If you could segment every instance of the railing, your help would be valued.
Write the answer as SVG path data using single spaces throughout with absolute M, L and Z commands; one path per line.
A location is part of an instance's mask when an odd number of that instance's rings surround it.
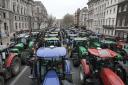
M 103 25 L 103 28 L 108 29 L 113 29 L 117 27 L 114 25 Z

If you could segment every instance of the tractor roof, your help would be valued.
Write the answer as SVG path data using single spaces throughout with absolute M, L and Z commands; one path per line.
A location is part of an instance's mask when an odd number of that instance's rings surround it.
M 113 58 L 118 55 L 117 54 L 117 53 L 109 49 L 88 49 L 89 53 L 92 53 L 90 54 L 94 55 L 98 57 L 105 58 Z
M 58 40 L 60 39 L 55 37 L 52 37 L 48 38 L 44 38 L 44 40 Z
M 85 37 L 75 37 L 74 40 L 82 41 L 87 40 L 89 39 Z
M 45 48 L 42 47 L 38 49 L 36 54 L 37 54 L 38 57 L 43 58 L 56 58 L 60 57 L 65 56 L 67 52 L 65 47 L 57 47 L 49 48 L 51 47 L 47 48 L 49 47 Z
M 108 40 L 103 40 L 100 42 L 107 44 L 116 44 L 116 42 Z

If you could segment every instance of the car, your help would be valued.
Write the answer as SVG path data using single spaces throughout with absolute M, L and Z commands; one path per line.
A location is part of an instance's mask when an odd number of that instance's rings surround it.
M 91 85 L 89 84 L 94 85 L 125 85 L 125 84 L 121 78 L 116 73 L 113 69 L 115 64 L 114 65 L 114 61 L 113 61 L 117 55 L 117 53 L 109 49 L 101 49 L 91 48 L 89 49 L 88 50 L 88 56 L 86 56 L 86 58 L 81 60 L 80 71 L 79 76 L 80 74 L 80 83 L 82 84 Z
M 57 85 L 61 85 L 63 79 L 64 81 L 65 79 L 69 81 L 70 83 L 72 80 L 71 67 L 70 62 L 66 56 L 67 53 L 66 48 L 62 47 L 57 47 L 52 46 L 48 47 L 39 47 L 41 48 L 37 49 L 36 54 L 36 59 L 30 63 L 34 63 L 34 67 L 32 68 L 34 68 L 32 72 L 34 74 L 31 74 L 35 77 L 33 78 L 36 79 L 41 83 L 38 85 L 42 84 L 40 85 L 52 85 L 50 84 Z

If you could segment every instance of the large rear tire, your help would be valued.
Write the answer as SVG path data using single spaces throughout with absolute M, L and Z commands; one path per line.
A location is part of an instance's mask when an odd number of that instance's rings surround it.
M 1 75 L 0 77 L 0 85 L 5 85 L 4 83 L 4 79 Z
M 125 82 L 127 82 L 126 78 L 127 76 L 125 75 L 127 75 L 125 71 L 122 67 L 122 65 L 121 67 L 118 63 L 115 68 L 115 71 L 118 76 Z
M 20 71 L 21 67 L 21 61 L 19 57 L 15 57 L 12 62 L 11 69 L 11 71 L 13 76 L 17 75 Z
M 31 56 L 29 51 L 28 50 L 21 53 L 21 60 L 22 64 L 26 65 L 27 63 L 27 59 L 31 58 L 29 57 Z

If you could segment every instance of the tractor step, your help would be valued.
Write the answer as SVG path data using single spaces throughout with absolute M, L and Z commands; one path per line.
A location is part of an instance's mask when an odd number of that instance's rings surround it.
M 86 79 L 86 81 L 87 85 L 100 85 L 99 82 L 99 80 L 97 79 Z

